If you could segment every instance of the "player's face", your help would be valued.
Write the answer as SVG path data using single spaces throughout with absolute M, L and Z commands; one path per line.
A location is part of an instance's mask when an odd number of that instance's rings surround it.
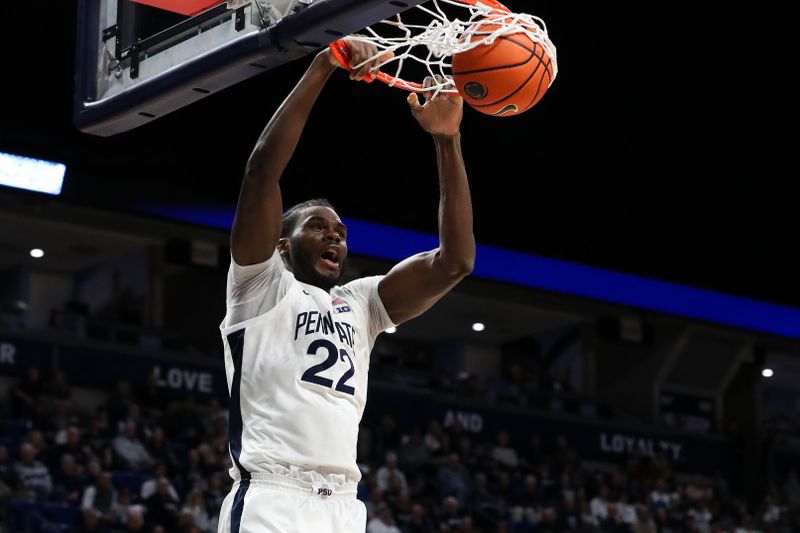
M 289 239 L 289 253 L 291 268 L 296 278 L 300 281 L 328 290 L 337 284 L 342 275 L 347 253 L 346 228 L 334 210 L 323 206 L 309 207 Z

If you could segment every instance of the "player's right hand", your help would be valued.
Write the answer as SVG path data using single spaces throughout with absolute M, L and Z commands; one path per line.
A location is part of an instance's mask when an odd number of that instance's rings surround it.
M 350 69 L 350 79 L 359 81 L 370 76 L 374 76 L 377 71 L 380 64 L 394 57 L 394 53 L 389 51 L 379 55 L 378 47 L 371 43 L 362 41 L 352 37 L 346 37 L 342 39 L 348 47 L 350 55 L 349 65 L 346 67 L 342 65 L 329 49 L 327 50 L 328 58 L 332 65 L 344 68 Z

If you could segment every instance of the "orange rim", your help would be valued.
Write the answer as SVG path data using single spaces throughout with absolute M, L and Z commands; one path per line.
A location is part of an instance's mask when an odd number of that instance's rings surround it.
M 376 75 L 369 74 L 364 77 L 362 81 L 370 83 L 376 79 L 388 85 L 412 92 L 424 92 L 424 87 L 421 83 L 407 81 L 379 71 Z M 329 48 L 331 52 L 343 68 L 349 71 L 353 71 L 350 65 L 351 55 L 349 47 L 343 39 L 339 39 L 330 43 Z M 459 2 L 467 5 L 474 6 L 480 3 L 500 13 L 512 13 L 509 9 L 501 3 L 494 0 L 456 0 Z

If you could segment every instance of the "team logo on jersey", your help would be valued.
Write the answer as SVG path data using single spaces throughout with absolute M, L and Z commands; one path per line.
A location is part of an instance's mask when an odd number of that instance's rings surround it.
M 344 299 L 336 297 L 338 298 L 334 298 L 332 302 L 334 315 L 335 314 L 343 313 L 352 311 L 347 302 Z

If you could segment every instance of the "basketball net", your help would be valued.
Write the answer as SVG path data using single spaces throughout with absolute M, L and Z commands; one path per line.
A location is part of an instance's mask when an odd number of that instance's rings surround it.
M 401 14 L 366 28 L 360 33 L 349 35 L 351 39 L 375 45 L 378 52 L 356 65 L 349 66 L 350 53 L 346 43 L 340 39 L 330 44 L 330 49 L 340 63 L 352 71 L 374 60 L 381 71 L 363 78 L 367 83 L 377 79 L 391 86 L 413 92 L 427 92 L 432 97 L 440 93 L 457 93 L 450 74 L 452 66 L 450 58 L 454 55 L 484 45 L 490 45 L 500 36 L 521 33 L 527 35 L 533 42 L 541 45 L 552 61 L 553 74 L 550 82 L 551 86 L 557 74 L 556 48 L 548 37 L 545 22 L 537 16 L 521 13 L 511 13 L 505 6 L 493 0 L 432 0 L 419 5 L 414 8 L 432 19 L 428 24 L 413 24 L 404 22 Z M 434 82 L 424 85 L 404 78 L 403 69 L 409 61 L 422 64 Z M 449 17 L 442 8 L 443 4 L 458 7 L 463 18 Z M 386 35 L 390 32 L 401 35 L 393 37 Z M 388 74 L 393 68 L 395 74 Z

